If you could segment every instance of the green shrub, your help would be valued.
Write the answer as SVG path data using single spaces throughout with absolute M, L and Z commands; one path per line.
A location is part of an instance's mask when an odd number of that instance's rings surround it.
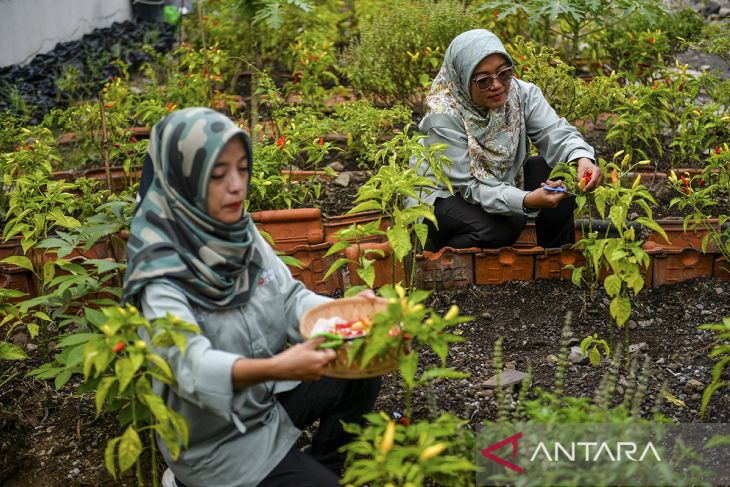
M 419 88 L 427 88 L 440 67 L 446 49 L 455 36 L 467 30 L 478 27 L 475 15 L 463 6 L 462 2 L 451 0 L 436 2 L 429 0 L 414 0 L 392 3 L 387 7 L 365 19 L 360 27 L 360 38 L 352 42 L 345 50 L 342 57 L 343 70 L 354 88 L 369 96 L 381 97 L 386 102 L 397 100 L 404 101 L 416 93 Z

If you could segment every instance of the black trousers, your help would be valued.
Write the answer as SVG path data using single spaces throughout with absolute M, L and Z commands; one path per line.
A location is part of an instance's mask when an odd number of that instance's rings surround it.
M 363 423 L 362 415 L 371 411 L 380 390 L 381 380 L 377 378 L 356 380 L 346 380 L 323 377 L 318 381 L 301 383 L 298 387 L 290 391 L 279 394 L 278 399 L 296 426 L 301 429 L 309 426 L 319 419 L 319 427 L 313 436 L 311 447 L 306 454 L 293 447 L 287 455 L 259 485 L 261 487 L 313 486 L 339 486 L 340 474 L 346 456 L 337 450 L 352 440 L 352 436 L 343 430 L 340 421 Z
M 466 248 L 470 247 L 497 248 L 514 244 L 526 224 L 526 217 L 522 215 L 508 215 L 487 213 L 480 205 L 467 203 L 459 193 L 447 198 L 438 198 L 434 204 L 435 216 L 438 222 L 438 230 L 428 221 L 429 230 L 426 250 L 437 250 L 443 247 Z M 575 207 L 575 197 L 569 196 L 561 201 L 556 208 L 541 209 L 536 219 L 537 245 L 548 248 L 557 247 L 575 242 L 573 211 Z M 541 183 L 548 179 L 551 170 L 542 157 L 534 156 L 528 158 L 524 166 L 525 190 L 530 191 L 539 188 Z
M 303 382 L 296 388 L 278 395 L 278 399 L 295 425 L 302 430 L 319 420 L 319 427 L 313 437 L 312 445 L 305 454 L 293 447 L 261 483 L 258 487 L 339 487 L 340 473 L 346 456 L 337 450 L 352 440 L 352 436 L 343 430 L 339 421 L 364 423 L 362 416 L 371 411 L 380 390 L 381 382 L 380 377 L 370 379 L 352 380 L 345 380 L 322 377 L 319 381 Z M 178 487 L 187 487 L 180 482 L 176 481 Z

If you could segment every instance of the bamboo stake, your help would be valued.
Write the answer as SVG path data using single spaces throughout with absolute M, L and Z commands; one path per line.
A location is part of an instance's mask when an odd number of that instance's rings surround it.
M 208 102 L 212 107 L 213 99 L 213 91 L 210 77 L 211 73 L 208 55 L 208 47 L 205 36 L 205 30 L 203 27 L 203 17 L 202 2 L 197 2 L 198 23 L 199 31 L 203 50 L 206 73 L 206 79 L 209 99 Z

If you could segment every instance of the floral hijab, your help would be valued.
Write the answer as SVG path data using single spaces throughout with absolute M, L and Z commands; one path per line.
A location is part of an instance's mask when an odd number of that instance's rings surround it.
M 503 55 L 509 63 L 514 63 L 498 38 L 488 30 L 478 29 L 462 33 L 452 41 L 446 52 L 442 68 L 434 80 L 431 90 L 425 101 L 427 112 L 419 127 L 424 134 L 434 127 L 452 128 L 466 132 L 470 171 L 475 178 L 482 180 L 495 177 L 501 180 L 508 173 L 515 161 L 521 133 L 525 123 L 520 101 L 518 83 L 511 82 L 506 104 L 497 109 L 487 109 L 473 103 L 470 93 L 472 74 L 480 62 L 489 55 L 496 53 Z
M 127 248 L 128 263 L 125 277 L 123 298 L 125 302 L 133 300 L 150 281 L 163 278 L 187 295 L 190 301 L 207 309 L 233 308 L 247 303 L 257 284 L 261 268 L 261 256 L 253 245 L 255 228 L 248 214 L 243 214 L 241 220 L 234 224 L 225 224 L 207 215 L 207 190 L 211 172 L 226 143 L 236 137 L 241 137 L 247 152 L 250 172 L 252 165 L 250 138 L 239 127 L 226 117 L 213 110 L 205 108 L 189 108 L 173 113 L 155 125 L 152 131 L 148 154 L 152 162 L 154 174 L 150 187 L 140 202 L 133 220 Z

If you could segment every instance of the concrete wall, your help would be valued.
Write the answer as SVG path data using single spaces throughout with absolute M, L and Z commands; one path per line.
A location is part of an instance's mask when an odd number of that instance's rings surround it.
M 116 21 L 123 21 L 131 19 L 131 0 L 0 0 L 0 66 L 4 66 L 28 62 L 37 54 L 47 52 L 53 49 L 57 43 L 75 40 L 97 28 L 107 27 Z

